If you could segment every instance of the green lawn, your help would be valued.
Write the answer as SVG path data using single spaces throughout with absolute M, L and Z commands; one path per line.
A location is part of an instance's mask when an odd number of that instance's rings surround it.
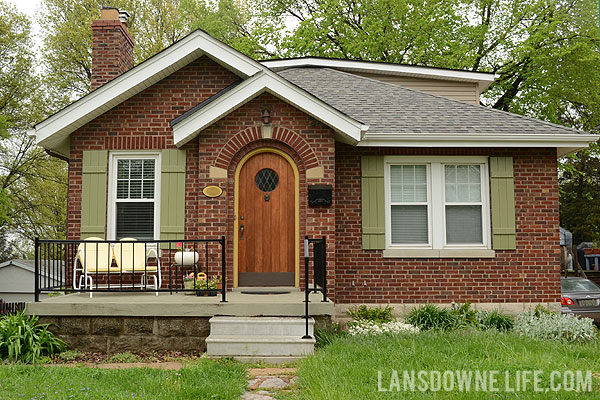
M 388 399 L 392 398 L 413 399 L 437 399 L 441 398 L 464 399 L 538 399 L 557 398 L 564 399 L 587 398 L 600 398 L 600 343 L 582 345 L 557 343 L 552 341 L 536 341 L 511 334 L 503 334 L 495 332 L 459 332 L 439 333 L 427 332 L 416 335 L 407 334 L 398 336 L 350 337 L 337 339 L 299 364 L 300 385 L 296 392 L 286 394 L 282 393 L 279 397 L 297 399 Z M 497 371 L 497 384 L 484 386 L 491 390 L 497 388 L 499 392 L 473 391 L 459 392 L 457 380 L 453 391 L 421 392 L 415 379 L 415 389 L 411 391 L 410 380 L 406 380 L 408 390 L 404 390 L 404 371 L 427 371 L 426 379 L 431 379 L 431 371 L 474 371 Z M 554 383 L 561 383 L 566 375 L 570 385 L 570 375 L 562 373 L 568 370 L 592 370 L 591 382 L 592 392 L 582 393 L 561 391 L 545 393 L 534 391 L 533 381 L 524 392 L 515 390 L 518 370 L 541 370 L 539 389 L 549 388 L 552 371 L 559 371 Z M 515 392 L 507 391 L 505 377 L 507 370 L 509 375 L 508 387 Z M 397 371 L 399 381 L 393 381 L 393 370 Z M 379 387 L 388 391 L 379 391 Z M 427 387 L 431 387 L 430 380 Z
M 17 399 L 142 399 L 238 399 L 245 389 L 247 382 L 245 366 L 237 363 L 203 360 L 195 365 L 176 371 L 169 371 L 145 368 L 136 368 L 117 370 L 78 367 L 10 365 L 0 366 L 0 400 Z

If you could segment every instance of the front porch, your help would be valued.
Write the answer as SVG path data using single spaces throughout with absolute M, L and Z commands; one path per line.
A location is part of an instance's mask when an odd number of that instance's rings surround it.
M 95 293 L 93 299 L 83 292 L 48 298 L 36 303 L 29 303 L 27 313 L 42 316 L 77 316 L 81 317 L 104 316 L 139 317 L 201 317 L 224 316 L 278 316 L 305 317 L 305 293 L 295 288 L 286 287 L 284 288 L 268 288 L 269 292 L 287 291 L 282 294 L 246 294 L 245 291 L 256 291 L 256 288 L 237 288 L 227 294 L 227 302 L 221 302 L 221 296 L 212 297 L 189 295 L 182 293 L 162 293 L 157 297 L 154 292 L 126 293 L 114 292 L 110 293 L 104 292 Z M 329 300 L 323 302 L 323 296 L 319 293 L 310 293 L 309 314 L 314 317 L 334 315 L 334 303 Z
M 227 303 L 221 302 L 221 296 L 203 297 L 181 293 L 162 293 L 158 296 L 153 293 L 95 293 L 92 299 L 85 293 L 77 293 L 48 298 L 36 303 L 30 303 L 26 312 L 40 316 L 40 322 L 53 324 L 52 330 L 72 348 L 90 352 L 114 353 L 127 352 L 176 351 L 189 353 L 206 351 L 206 339 L 213 333 L 211 319 L 217 316 L 248 317 L 264 324 L 266 317 L 279 317 L 283 320 L 298 320 L 295 324 L 297 333 L 285 339 L 293 343 L 301 343 L 304 332 L 305 316 L 304 292 L 293 288 L 284 288 L 290 293 L 280 294 L 245 294 L 246 289 L 237 288 L 227 294 Z M 330 324 L 334 315 L 334 303 L 329 300 L 324 303 L 321 293 L 310 293 L 309 313 L 317 324 Z M 272 359 L 278 362 L 290 359 L 290 353 Z M 267 329 L 275 334 L 279 329 L 275 324 Z M 260 359 L 269 361 L 269 357 L 253 357 L 252 360 Z

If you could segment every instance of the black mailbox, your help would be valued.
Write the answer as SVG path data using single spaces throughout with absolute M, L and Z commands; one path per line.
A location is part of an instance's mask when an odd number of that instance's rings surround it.
M 308 185 L 308 202 L 309 206 L 332 206 L 332 185 Z

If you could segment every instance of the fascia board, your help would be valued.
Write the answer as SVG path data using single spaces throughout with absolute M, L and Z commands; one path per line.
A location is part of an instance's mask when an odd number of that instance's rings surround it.
M 595 135 L 579 134 L 509 134 L 503 135 L 483 134 L 379 134 L 367 134 L 364 139 L 356 146 L 363 147 L 476 147 L 549 147 L 558 149 L 557 154 L 561 156 L 586 147 L 590 144 L 596 142 L 600 137 Z
M 129 98 L 197 58 L 204 54 L 227 68 L 236 72 L 243 77 L 249 77 L 264 69 L 261 65 L 213 38 L 201 31 L 196 31 L 185 38 L 94 91 L 52 116 L 35 126 L 35 134 L 38 144 L 51 146 L 53 141 L 51 137 L 57 134 L 67 135 L 76 129 Z
M 322 59 L 316 58 L 304 58 L 300 59 L 262 61 L 263 65 L 273 70 L 279 70 L 288 68 L 303 67 L 311 67 L 334 68 L 343 69 L 349 71 L 359 71 L 380 73 L 394 75 L 416 76 L 436 79 L 475 82 L 479 83 L 480 88 L 484 89 L 491 85 L 498 76 L 496 74 L 424 67 L 407 65 L 401 65 L 390 63 L 378 63 L 350 60 Z
M 202 130 L 237 108 L 266 91 L 291 104 L 322 122 L 348 138 L 352 142 L 357 143 L 368 127 L 325 104 L 304 91 L 292 85 L 280 77 L 265 72 L 246 80 L 229 92 L 225 94 L 187 118 L 173 126 L 174 141 L 177 146 L 182 146 L 194 137 Z

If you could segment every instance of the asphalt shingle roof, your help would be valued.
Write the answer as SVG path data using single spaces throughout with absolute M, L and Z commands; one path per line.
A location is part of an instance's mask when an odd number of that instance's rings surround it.
M 519 115 L 442 97 L 328 68 L 291 68 L 277 72 L 284 78 L 349 116 L 369 126 L 367 134 L 399 134 L 404 133 L 445 134 L 586 134 L 585 132 Z

